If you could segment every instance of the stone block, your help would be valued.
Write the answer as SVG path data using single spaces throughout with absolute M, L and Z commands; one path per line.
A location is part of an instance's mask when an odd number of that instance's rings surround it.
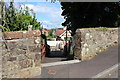
M 18 57 L 18 61 L 21 61 L 27 59 L 25 55 L 23 54 L 18 55 L 20 56 L 16 56 Z
M 16 62 L 7 61 L 7 62 L 2 65 L 4 72 L 2 73 L 11 74 L 9 73 L 14 72 L 20 70 L 20 67 L 18 63 Z
M 35 37 L 34 40 L 35 45 L 36 44 L 40 44 L 40 37 Z
M 16 61 L 17 59 L 17 57 L 8 57 L 7 61 Z
M 24 31 L 23 34 L 24 39 L 25 38 L 38 37 L 40 36 L 40 31 L 38 30 L 33 30 L 31 31 Z
M 6 40 L 9 39 L 19 39 L 23 38 L 23 33 L 21 32 L 4 32 L 3 35 Z
M 34 40 L 34 38 L 31 38 L 24 40 L 24 42 L 23 42 L 26 46 L 35 45 Z
M 36 76 L 41 75 L 41 67 L 37 67 L 29 69 L 30 73 L 30 76 L 31 78 Z
M 8 42 L 8 41 L 5 43 L 7 47 L 11 50 L 15 48 L 16 48 L 17 44 L 16 45 L 16 41 L 12 41 Z
M 20 78 L 20 74 L 19 73 L 15 73 L 13 74 L 9 74 L 7 78 L 10 78 L 12 80 L 19 80 L 16 78 Z M 12 79 L 13 78 L 15 79 Z
M 38 60 L 35 59 L 34 61 L 35 67 L 38 67 L 39 66 L 40 68 L 41 64 L 41 60 L 40 59 Z
M 13 50 L 13 53 L 18 55 L 25 54 L 26 54 L 27 51 L 25 50 L 19 49 L 17 48 Z
M 0 41 L 0 47 L 4 46 L 3 45 L 2 41 L 1 43 Z
M 30 76 L 30 71 L 28 70 L 23 70 L 19 72 L 20 79 L 21 78 L 29 78 Z
M 34 60 L 35 58 L 35 54 L 37 53 L 31 52 L 27 54 L 27 57 L 30 59 Z
M 27 50 L 27 45 L 23 44 L 20 44 L 15 47 L 23 50 Z
M 31 52 L 41 52 L 41 48 L 39 46 L 35 45 L 33 46 L 29 46 L 30 53 Z
M 34 60 L 35 66 L 40 66 L 41 64 L 41 54 L 35 54 L 35 59 Z
M 35 59 L 37 60 L 41 59 L 41 54 L 35 54 Z
M 34 30 L 35 34 L 34 33 L 34 37 L 40 37 L 41 33 L 40 30 Z
M 27 59 L 19 61 L 19 64 L 22 70 L 24 68 L 32 67 L 33 63 L 31 59 Z

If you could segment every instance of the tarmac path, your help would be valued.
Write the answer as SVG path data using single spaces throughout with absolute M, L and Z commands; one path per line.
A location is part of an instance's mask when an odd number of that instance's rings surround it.
M 41 76 L 37 76 L 36 78 L 90 78 L 107 69 L 116 64 L 118 64 L 118 46 L 114 46 L 112 47 L 111 47 L 107 50 L 104 52 L 100 53 L 95 57 L 92 59 L 88 61 L 85 61 L 73 64 L 68 64 L 56 66 L 44 67 L 42 68 L 42 72 Z M 117 76 L 113 76 L 116 77 L 117 79 Z

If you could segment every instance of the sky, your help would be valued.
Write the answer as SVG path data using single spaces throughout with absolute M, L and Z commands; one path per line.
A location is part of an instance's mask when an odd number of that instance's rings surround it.
M 19 0 L 15 0 L 15 2 L 18 6 L 18 3 L 23 5 L 24 3 L 26 7 L 27 5 L 30 9 L 34 9 L 33 10 L 36 14 L 37 21 L 42 23 L 44 29 L 45 28 L 49 29 L 54 28 L 63 28 L 63 26 L 61 24 L 65 21 L 63 17 L 64 16 L 61 16 L 62 11 L 61 6 L 59 2 L 52 3 L 48 0 L 49 1 L 43 0 L 39 0 L 35 2 L 35 0 L 21 0 L 23 1 Z

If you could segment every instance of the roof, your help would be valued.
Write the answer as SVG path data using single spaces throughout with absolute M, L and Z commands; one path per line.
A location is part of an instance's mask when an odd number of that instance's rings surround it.
M 65 30 L 56 30 L 55 32 L 56 36 L 60 36 L 61 34 L 65 32 Z
M 44 28 L 44 29 L 42 30 L 47 31 L 49 32 L 50 30 Z

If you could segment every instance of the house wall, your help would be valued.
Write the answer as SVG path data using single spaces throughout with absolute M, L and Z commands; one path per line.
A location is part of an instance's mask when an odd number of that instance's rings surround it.
M 107 49 L 111 46 L 119 44 L 118 43 L 118 28 L 114 28 L 102 29 L 97 28 L 93 29 L 89 28 L 84 28 L 86 29 L 79 29 L 77 30 L 75 35 L 74 36 L 74 43 L 75 41 L 74 52 L 75 56 L 74 57 L 78 59 L 84 60 L 88 60 L 92 58 L 98 54 L 99 53 L 106 50 Z
M 4 78 L 28 78 L 36 76 L 41 74 L 41 50 L 40 43 L 41 45 L 40 40 L 40 31 L 38 30 L 34 30 L 36 31 L 31 31 L 15 32 L 6 32 L 2 33 L 1 39 L 0 42 L 0 48 L 1 48 L 0 50 L 2 57 L 0 57 L 1 64 L 0 65 L 0 73 L 3 79 Z
M 66 31 L 61 37 L 61 39 L 65 40 L 66 36 Z M 67 32 L 67 38 L 70 38 L 71 36 L 70 32 L 68 30 Z

